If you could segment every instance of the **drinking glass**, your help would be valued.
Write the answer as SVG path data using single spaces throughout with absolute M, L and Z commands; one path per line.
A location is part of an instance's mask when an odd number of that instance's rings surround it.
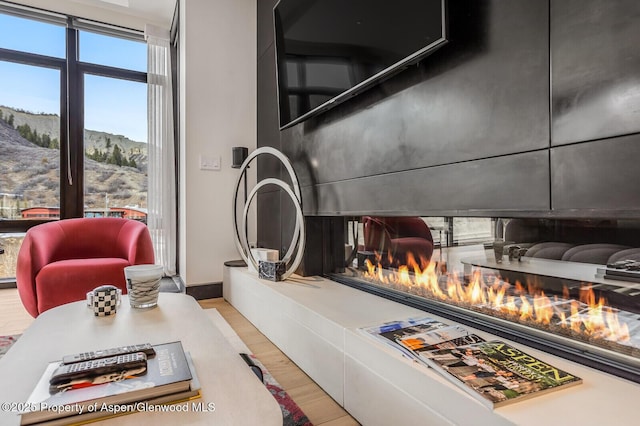
M 141 265 L 136 265 L 125 267 L 124 270 L 130 306 L 134 308 L 151 308 L 157 306 L 160 284 L 163 274 L 163 269 L 162 265 L 145 264 Z

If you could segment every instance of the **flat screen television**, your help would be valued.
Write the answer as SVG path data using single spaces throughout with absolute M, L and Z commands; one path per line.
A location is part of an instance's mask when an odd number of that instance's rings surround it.
M 279 0 L 274 9 L 276 64 L 280 128 L 284 129 L 338 104 L 411 64 L 418 62 L 446 42 L 446 0 Z

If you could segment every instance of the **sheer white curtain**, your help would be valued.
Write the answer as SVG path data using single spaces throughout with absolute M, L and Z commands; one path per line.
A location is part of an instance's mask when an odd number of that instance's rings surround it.
M 153 241 L 157 263 L 162 264 L 166 275 L 176 275 L 176 213 L 173 106 L 169 31 L 150 25 L 145 25 L 145 33 L 148 49 L 148 227 Z

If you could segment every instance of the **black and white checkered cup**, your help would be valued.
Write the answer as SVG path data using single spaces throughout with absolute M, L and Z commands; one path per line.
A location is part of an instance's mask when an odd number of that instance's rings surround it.
M 125 267 L 124 271 L 130 305 L 132 308 L 151 308 L 157 306 L 160 283 L 163 273 L 163 269 L 162 265 L 145 264 L 141 265 L 136 265 Z
M 120 303 L 121 293 L 122 293 L 120 289 L 112 285 L 105 285 L 98 287 L 92 291 L 87 293 L 87 305 L 92 308 L 95 316 L 109 316 L 115 314 Z

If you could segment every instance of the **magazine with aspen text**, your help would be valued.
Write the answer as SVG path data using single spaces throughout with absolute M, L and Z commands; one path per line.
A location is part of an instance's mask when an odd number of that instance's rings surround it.
M 497 407 L 582 383 L 582 379 L 532 356 L 502 341 L 488 341 L 462 346 L 432 351 L 422 351 L 419 355 L 424 361 L 451 381 L 490 408 Z

